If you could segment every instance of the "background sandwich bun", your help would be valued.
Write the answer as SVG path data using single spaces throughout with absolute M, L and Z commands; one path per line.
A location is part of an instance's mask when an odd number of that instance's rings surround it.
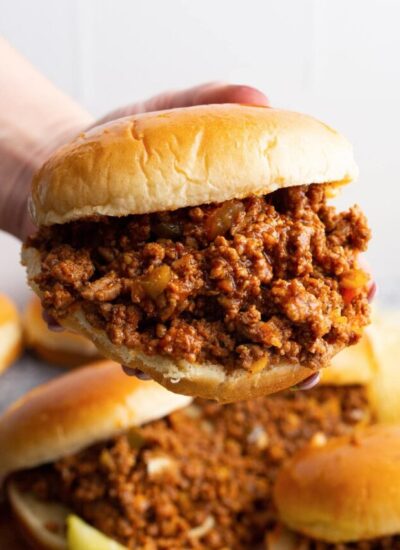
M 26 346 L 36 355 L 42 359 L 53 364 L 68 367 L 73 367 L 85 364 L 92 360 L 100 358 L 99 352 L 94 344 L 86 338 L 78 334 L 73 333 L 69 331 L 55 332 L 49 329 L 42 316 L 42 307 L 38 296 L 33 296 L 26 306 L 23 318 L 24 333 Z
M 274 497 L 280 518 L 290 529 L 319 540 L 335 543 L 366 540 L 400 533 L 400 426 L 377 425 L 347 437 L 333 438 L 321 447 L 309 446 L 299 452 L 287 462 L 278 475 L 274 490 Z
M 36 224 L 42 226 L 65 223 L 94 215 L 122 216 L 170 210 L 255 195 L 267 194 L 279 189 L 301 184 L 330 183 L 336 185 L 351 182 L 357 174 L 352 147 L 345 138 L 328 126 L 307 115 L 271 108 L 227 104 L 223 105 L 206 105 L 138 115 L 118 120 L 88 131 L 60 149 L 48 160 L 34 178 L 30 208 Z M 79 307 L 60 321 L 65 326 L 91 339 L 103 355 L 127 366 L 139 368 L 171 391 L 228 402 L 251 398 L 276 392 L 294 385 L 312 374 L 312 370 L 285 362 L 270 369 L 263 358 L 256 362 L 253 371 L 238 369 L 229 372 L 219 364 L 195 364 L 162 356 L 148 356 L 138 350 L 112 344 L 105 332 L 91 327 Z M 40 273 L 40 260 L 37 249 L 24 248 L 22 259 L 27 268 L 29 285 L 41 296 L 33 278 Z
M 9 508 L 3 502 L 0 506 L 0 548 L 6 550 L 27 550 L 27 546 L 24 542 L 19 531 L 16 527 L 13 516 Z
M 12 516 L 9 520 L 14 520 L 13 525 L 15 532 L 15 524 L 17 525 L 20 537 L 28 542 L 29 546 L 39 550 L 68 550 L 65 534 L 66 519 L 70 512 L 65 506 L 54 502 L 49 503 L 39 500 L 32 495 L 28 493 L 20 491 L 15 483 L 9 482 L 7 485 L 7 494 L 9 503 L 11 508 Z M 47 528 L 50 524 L 51 529 Z M 15 549 L 12 545 L 10 548 Z
M 152 381 L 141 381 L 134 377 L 127 377 L 119 365 L 108 361 L 100 361 L 91 365 L 67 373 L 32 390 L 14 403 L 0 418 L 0 480 L 13 471 L 37 466 L 76 452 L 97 442 L 110 438 L 131 427 L 143 424 L 162 417 L 179 408 L 189 404 L 190 398 L 172 393 Z
M 19 314 L 16 307 L 10 299 L 3 294 L 0 294 L 0 374 L 18 358 L 22 350 L 22 329 Z
M 370 333 L 369 326 L 364 329 L 364 332 L 359 342 L 355 345 L 350 346 L 344 349 L 334 356 L 328 368 L 321 369 L 321 384 L 326 385 L 333 385 L 337 386 L 358 384 L 369 385 L 373 381 L 376 370 L 376 365 Z

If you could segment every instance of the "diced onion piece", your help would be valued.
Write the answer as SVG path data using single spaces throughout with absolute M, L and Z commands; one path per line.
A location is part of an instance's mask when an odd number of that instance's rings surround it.
M 188 533 L 189 538 L 199 539 L 205 536 L 210 530 L 214 528 L 215 524 L 215 520 L 213 516 L 209 515 L 201 525 L 191 529 Z
M 168 265 L 163 264 L 152 271 L 145 276 L 140 280 L 141 285 L 146 294 L 152 298 L 152 299 L 156 299 L 165 289 L 170 281 L 172 276 L 171 269 Z
M 174 469 L 175 465 L 173 460 L 167 456 L 156 456 L 148 459 L 147 462 L 147 472 L 150 477 L 153 477 Z
M 262 450 L 267 448 L 269 444 L 269 438 L 268 434 L 265 430 L 261 425 L 255 425 L 251 431 L 248 435 L 247 438 L 248 443 L 253 444 L 258 448 Z
M 324 446 L 327 442 L 327 439 L 326 434 L 320 431 L 315 433 L 312 437 L 310 441 L 310 444 L 315 447 L 320 447 Z
M 244 207 L 241 202 L 227 201 L 218 208 L 214 210 L 207 220 L 206 224 L 208 237 L 210 240 L 214 240 L 218 235 L 224 235 L 228 231 L 239 214 L 244 211 Z
M 253 374 L 260 372 L 268 365 L 268 357 L 266 356 L 263 357 L 257 360 L 251 365 L 250 370 L 252 373 Z

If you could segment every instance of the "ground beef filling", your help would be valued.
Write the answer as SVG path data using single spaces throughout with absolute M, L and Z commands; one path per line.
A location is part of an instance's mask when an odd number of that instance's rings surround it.
M 276 527 L 277 519 L 271 496 L 276 473 L 288 457 L 307 443 L 322 444 L 328 437 L 350 433 L 356 426 L 370 423 L 368 402 L 363 388 L 355 386 L 344 388 L 318 388 L 309 393 L 293 392 L 224 406 L 216 403 L 198 400 L 192 405 L 165 418 L 42 468 L 19 474 L 17 480 L 25 490 L 33 490 L 40 498 L 64 502 L 83 518 L 106 534 L 133 549 L 215 549 L 250 550 L 263 542 L 266 532 Z M 319 545 L 314 548 L 324 549 L 329 547 Z M 357 545 L 353 548 L 371 548 Z
M 105 330 L 113 343 L 139 349 L 148 354 L 159 354 L 198 363 L 207 362 L 222 364 L 229 368 L 242 367 L 252 370 L 275 364 L 283 359 L 316 368 L 326 362 L 333 352 L 357 341 L 369 314 L 366 293 L 368 277 L 357 265 L 357 255 L 366 248 L 370 233 L 364 216 L 356 206 L 341 214 L 326 204 L 327 186 L 309 185 L 280 190 L 263 197 L 255 197 L 170 212 L 119 218 L 105 217 L 41 229 L 28 243 L 41 251 L 42 273 L 36 280 L 44 295 L 44 304 L 57 319 L 78 305 L 82 306 L 90 323 Z

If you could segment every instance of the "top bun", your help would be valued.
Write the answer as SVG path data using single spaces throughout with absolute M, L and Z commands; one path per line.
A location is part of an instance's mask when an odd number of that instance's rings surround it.
M 400 426 L 377 425 L 366 429 L 358 434 L 334 438 L 321 447 L 308 446 L 297 453 L 285 464 L 278 474 L 274 489 L 274 495 L 280 518 L 289 528 L 319 540 L 335 543 L 366 540 L 400 533 Z
M 143 114 L 117 120 L 95 128 L 79 136 L 71 143 L 58 150 L 44 165 L 34 178 L 31 201 L 31 213 L 37 225 L 61 224 L 93 215 L 121 216 L 169 210 L 245 197 L 252 194 L 268 194 L 279 188 L 316 183 L 347 183 L 357 175 L 352 148 L 347 140 L 328 126 L 308 116 L 292 112 L 268 108 L 233 104 L 205 105 Z
M 120 365 L 109 361 L 101 361 L 83 368 L 78 369 L 55 379 L 32 390 L 12 405 L 0 418 L 0 480 L 10 472 L 35 466 L 56 460 L 61 457 L 74 453 L 99 441 L 107 439 L 130 427 L 140 425 L 165 416 L 171 412 L 190 403 L 190 398 L 172 393 L 152 381 L 142 381 L 124 374 Z

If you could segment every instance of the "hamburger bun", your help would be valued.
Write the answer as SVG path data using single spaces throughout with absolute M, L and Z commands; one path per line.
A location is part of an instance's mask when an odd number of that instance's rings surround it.
M 33 351 L 33 353 L 42 359 L 50 363 L 66 367 L 73 367 L 81 365 L 100 358 L 98 350 L 92 342 L 81 335 L 73 333 L 69 331 L 55 332 L 49 329 L 42 316 L 42 307 L 38 297 L 34 296 L 28 303 L 24 314 L 23 321 L 26 346 Z
M 172 393 L 152 381 L 142 381 L 124 374 L 120 366 L 110 361 L 101 361 L 73 371 L 50 381 L 30 391 L 11 406 L 0 418 L 0 480 L 10 472 L 37 466 L 76 452 L 97 442 L 110 438 L 127 429 L 162 417 L 190 402 L 190 398 Z
M 14 304 L 7 296 L 0 294 L 0 373 L 6 369 L 18 358 L 22 351 L 22 331 L 19 314 Z
M 138 115 L 121 119 L 93 129 L 79 136 L 71 143 L 61 148 L 48 160 L 34 178 L 30 209 L 37 225 L 42 226 L 65 223 L 91 216 L 105 215 L 114 217 L 163 211 L 245 197 L 253 194 L 264 195 L 279 189 L 302 184 L 346 184 L 357 176 L 352 148 L 348 141 L 333 129 L 309 116 L 282 110 L 250 106 L 225 104 L 221 105 L 206 105 Z M 88 337 L 100 350 L 101 354 L 127 366 L 139 368 L 171 391 L 229 402 L 273 393 L 297 384 L 312 374 L 313 370 L 285 361 L 271 368 L 263 364 L 263 357 L 258 361 L 256 372 L 238 368 L 228 371 L 221 365 L 213 363 L 193 363 L 163 356 L 149 356 L 139 350 L 113 344 L 104 331 L 94 328 L 87 320 L 82 310 L 78 307 L 59 321 L 66 327 Z M 35 280 L 41 269 L 38 250 L 32 247 L 24 247 L 22 258 L 27 268 L 29 285 L 41 296 Z M 332 348 L 332 355 L 340 350 Z
M 68 550 L 65 534 L 66 519 L 70 512 L 65 506 L 54 502 L 48 503 L 40 500 L 28 493 L 21 491 L 17 485 L 11 481 L 7 485 L 7 494 L 12 513 L 12 518 L 17 525 L 22 537 L 28 542 L 29 546 L 39 550 Z M 8 547 L 14 550 L 14 545 Z M 51 529 L 47 528 L 51 525 Z
M 400 347 L 400 314 L 397 312 L 383 312 L 376 317 L 368 330 L 372 348 L 375 365 L 374 376 L 371 382 L 368 386 L 368 396 L 372 406 L 377 413 L 377 420 L 386 423 L 395 423 L 400 422 L 400 371 L 399 367 Z
M 340 351 L 332 360 L 329 366 L 321 370 L 321 384 L 326 385 L 348 385 L 359 384 L 366 385 L 370 384 L 373 379 L 376 371 L 375 357 L 373 351 L 373 345 L 371 340 L 371 336 L 369 331 L 370 327 L 366 327 L 360 341 L 356 345 L 350 346 Z
M 79 135 L 74 141 L 58 150 L 44 165 L 34 178 L 32 190 L 31 210 L 34 221 L 38 226 L 60 224 L 95 215 L 124 216 L 131 214 L 142 214 L 241 198 L 254 194 L 258 195 L 271 193 L 277 189 L 301 184 L 324 183 L 348 183 L 357 176 L 352 147 L 345 138 L 328 126 L 307 115 L 271 108 L 226 104 L 222 105 L 205 105 L 137 115 L 117 120 Z
M 279 472 L 274 489 L 274 497 L 281 520 L 291 529 L 318 540 L 335 543 L 365 540 L 392 535 L 400 532 L 400 484 L 396 482 L 400 479 L 400 426 L 377 425 L 366 429 L 358 434 L 331 439 L 322 447 L 309 446 L 294 455 Z

